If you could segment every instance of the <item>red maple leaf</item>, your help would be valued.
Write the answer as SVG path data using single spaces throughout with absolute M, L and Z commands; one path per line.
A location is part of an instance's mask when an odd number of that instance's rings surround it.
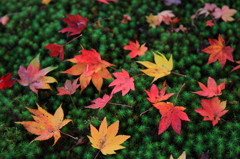
M 7 73 L 9 74 L 6 74 L 0 77 L 0 89 L 6 89 L 12 87 L 13 85 L 16 81 L 16 79 L 12 79 L 14 80 L 10 79 L 12 78 L 12 73 Z
M 198 113 L 203 116 L 204 116 L 203 120 L 206 121 L 212 121 L 212 125 L 215 126 L 223 115 L 228 112 L 228 110 L 224 110 L 226 107 L 226 101 L 221 102 L 218 98 L 219 97 L 216 97 L 211 100 L 203 99 L 201 100 L 201 104 L 203 108 L 199 108 L 195 110 Z
M 109 102 L 112 97 L 112 93 L 110 96 L 106 94 L 104 94 L 103 98 L 98 98 L 92 101 L 92 103 L 95 103 L 88 106 L 85 106 L 85 108 L 88 108 L 95 109 L 99 108 L 100 110 L 105 107 L 108 102 Z
M 66 80 L 65 85 L 64 83 L 64 87 L 57 87 L 57 90 L 60 92 L 56 95 L 71 95 L 75 93 L 77 88 L 81 85 L 76 83 L 78 82 L 78 80 L 78 78 L 74 80 L 73 83 L 69 80 Z
M 45 76 L 47 73 L 57 68 L 58 67 L 48 67 L 44 69 L 40 70 L 40 68 L 39 53 L 30 63 L 27 68 L 27 70 L 25 67 L 21 66 L 19 67 L 18 74 L 20 76 L 21 80 L 18 80 L 19 84 L 24 85 L 22 86 L 27 86 L 29 85 L 31 90 L 37 94 L 38 94 L 38 90 L 35 89 L 51 89 L 50 85 L 47 83 L 53 83 L 58 81 L 54 78 L 49 76 Z
M 60 73 L 65 73 L 73 75 L 80 75 L 80 78 L 81 92 L 89 85 L 91 80 L 96 88 L 100 92 L 103 82 L 103 77 L 104 79 L 108 79 L 112 78 L 111 75 L 107 69 L 107 67 L 113 66 L 113 64 L 111 64 L 106 61 L 101 59 L 100 55 L 95 49 L 89 50 L 87 50 L 83 48 L 81 51 L 83 53 L 80 55 L 78 55 L 71 59 L 66 60 L 76 64 L 69 69 L 65 71 L 64 71 Z
M 79 15 L 80 14 L 72 15 L 68 14 L 68 18 L 63 18 L 63 19 L 67 24 L 69 27 L 63 29 L 59 31 L 60 33 L 71 32 L 70 35 L 71 36 L 78 34 L 80 34 L 82 31 L 83 30 L 85 29 L 88 21 L 88 18 L 84 18 Z
M 106 4 L 110 4 L 107 2 L 110 1 L 116 2 L 116 0 L 95 0 Z
M 235 67 L 230 71 L 230 72 L 234 71 L 238 69 L 240 69 L 240 65 L 239 65 Z M 237 64 L 240 64 L 240 61 L 236 61 Z
M 214 20 L 209 20 L 206 22 L 206 26 L 210 26 L 211 27 L 215 25 L 212 21 Z
M 234 50 L 229 46 L 225 46 L 225 42 L 221 35 L 219 33 L 218 38 L 218 40 L 214 39 L 209 39 L 210 46 L 200 51 L 210 54 L 210 56 L 207 64 L 209 64 L 218 60 L 220 62 L 221 66 L 221 68 L 223 68 L 227 60 L 234 62 L 232 54 L 231 54 Z
M 203 91 L 192 92 L 201 96 L 205 96 L 209 98 L 214 97 L 212 96 L 217 96 L 222 94 L 221 91 L 221 90 L 225 89 L 225 82 L 219 83 L 221 84 L 217 86 L 217 85 L 214 79 L 210 77 L 209 76 L 207 83 L 207 87 L 203 84 L 200 82 L 198 82 L 200 87 Z
M 132 58 L 136 57 L 137 55 L 142 56 L 143 56 L 148 49 L 149 48 L 145 47 L 145 44 L 147 43 L 145 43 L 140 46 L 139 42 L 136 40 L 136 43 L 135 43 L 131 41 L 129 41 L 129 45 L 127 45 L 123 48 L 126 50 L 131 50 L 131 51 L 128 55 Z
M 111 94 L 114 94 L 120 91 L 122 91 L 122 96 L 123 96 L 129 92 L 131 90 L 129 89 L 134 90 L 135 90 L 134 85 L 134 80 L 132 76 L 131 79 L 128 73 L 128 72 L 123 69 L 122 68 L 122 72 L 113 73 L 113 75 L 118 79 L 116 79 L 111 83 L 110 83 L 109 87 L 115 85 L 114 89 L 113 89 Z
M 174 96 L 174 93 L 170 93 L 166 94 L 165 95 L 166 87 L 163 88 L 159 91 L 156 85 L 154 84 L 153 84 L 150 89 L 150 92 L 149 92 L 145 90 L 144 90 L 148 95 L 149 97 L 147 98 L 150 102 L 154 104 L 164 100 L 166 100 L 172 96 L 173 94 Z
M 62 45 L 52 44 L 50 44 L 46 46 L 43 48 L 50 50 L 51 50 L 50 55 L 52 57 L 60 56 L 59 57 L 62 62 L 64 59 L 64 46 Z
M 180 135 L 181 127 L 181 120 L 190 121 L 190 120 L 185 112 L 183 112 L 186 108 L 179 106 L 175 106 L 174 108 L 174 104 L 169 102 L 160 102 L 152 105 L 159 110 L 160 114 L 162 115 L 161 120 L 159 124 L 158 133 L 158 135 L 164 132 L 170 125 L 171 124 L 175 132 Z

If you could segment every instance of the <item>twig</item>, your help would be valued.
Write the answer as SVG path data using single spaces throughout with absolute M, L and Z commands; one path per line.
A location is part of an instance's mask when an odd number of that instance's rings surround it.
M 176 99 L 177 99 L 180 92 L 185 85 L 185 82 L 181 87 L 177 94 Z
M 72 98 L 71 94 L 69 94 L 70 97 L 73 104 L 75 108 L 76 109 L 77 109 L 75 104 Z
M 149 111 L 154 107 L 152 107 L 147 110 L 141 113 L 140 116 Z
M 127 107 L 132 108 L 132 106 L 122 104 L 112 103 L 108 102 L 108 104 L 118 105 L 122 106 L 126 106 Z
M 180 74 L 175 72 L 171 72 L 171 73 L 181 76 L 186 77 L 186 75 Z
M 132 77 L 133 78 L 144 75 L 145 74 L 139 74 Z
M 95 159 L 96 159 L 100 152 L 100 149 L 94 158 Z
M 64 46 L 70 43 L 76 39 L 82 36 L 82 34 L 80 34 L 80 35 L 71 40 L 63 45 Z

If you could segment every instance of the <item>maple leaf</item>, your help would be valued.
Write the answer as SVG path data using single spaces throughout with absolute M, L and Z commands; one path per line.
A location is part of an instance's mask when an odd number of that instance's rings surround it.
M 222 116 L 228 112 L 228 110 L 224 110 L 226 107 L 226 101 L 221 102 L 218 98 L 219 97 L 216 97 L 211 100 L 203 99 L 201 101 L 202 108 L 199 108 L 195 110 L 198 113 L 203 116 L 204 116 L 203 121 L 212 121 L 212 125 L 215 126 L 218 122 Z
M 154 104 L 155 103 L 157 103 L 161 101 L 166 100 L 172 96 L 173 94 L 174 96 L 174 93 L 170 93 L 166 94 L 165 93 L 167 87 L 162 88 L 160 91 L 158 89 L 156 85 L 154 84 L 153 84 L 150 89 L 150 92 L 149 92 L 145 90 L 144 90 L 148 95 L 149 97 L 147 98 L 150 102 Z
M 42 4 L 49 4 L 51 1 L 52 0 L 42 0 Z
M 158 135 L 164 132 L 170 125 L 171 124 L 173 128 L 173 129 L 176 133 L 180 135 L 181 127 L 181 120 L 190 121 L 190 120 L 185 112 L 183 112 L 186 108 L 179 106 L 174 106 L 174 104 L 169 102 L 165 103 L 166 102 L 160 102 L 152 105 L 159 110 L 160 114 L 162 115 L 161 120 L 159 124 Z
M 223 9 L 221 9 L 217 7 L 212 14 L 216 20 L 217 19 L 222 18 L 222 20 L 226 22 L 231 21 L 229 22 L 234 21 L 234 18 L 231 17 L 238 11 L 234 9 L 229 9 L 229 7 L 225 5 L 221 8 Z
M 123 149 L 124 147 L 119 144 L 123 143 L 126 140 L 132 136 L 124 135 L 116 135 L 118 131 L 119 127 L 119 120 L 114 123 L 108 127 L 107 126 L 107 120 L 105 116 L 99 128 L 99 132 L 94 126 L 90 125 L 91 136 L 93 137 L 87 136 L 92 144 L 91 146 L 95 148 L 100 150 L 104 155 L 110 154 L 114 154 L 116 153 L 115 150 Z
M 69 80 L 66 80 L 64 86 L 65 87 L 57 87 L 57 90 L 60 92 L 56 95 L 70 95 L 74 94 L 76 90 L 80 85 L 81 84 L 77 84 L 77 83 L 79 79 L 78 78 L 74 80 L 73 83 Z
M 70 35 L 71 36 L 78 34 L 80 34 L 82 31 L 83 30 L 85 29 L 88 21 L 88 18 L 84 18 L 82 17 L 78 14 L 74 15 L 68 14 L 68 18 L 63 18 L 63 20 L 67 23 L 68 27 L 69 25 L 70 27 L 65 28 L 59 31 L 60 33 L 71 32 Z
M 123 15 L 123 20 L 122 18 L 121 23 L 123 23 L 127 24 L 129 20 L 130 22 L 131 20 L 131 16 L 127 15 Z
M 173 65 L 172 54 L 168 62 L 164 55 L 158 52 L 152 54 L 154 54 L 154 57 L 155 63 L 152 63 L 148 61 L 136 61 L 139 63 L 143 65 L 149 69 L 142 70 L 141 68 L 140 70 L 145 73 L 145 74 L 149 76 L 154 77 L 152 83 L 157 80 L 157 79 L 170 74 L 173 67 Z
M 157 27 L 159 23 L 159 19 L 158 16 L 156 16 L 152 15 L 152 13 L 148 16 L 146 16 L 146 20 L 149 24 L 150 27 L 155 28 L 156 28 L 156 25 Z
M 8 15 L 6 15 L 0 18 L 0 24 L 5 25 L 6 25 L 9 20 L 9 19 Z
M 169 17 L 171 20 L 172 17 L 176 17 L 175 16 L 172 12 L 171 10 L 167 10 L 163 11 L 157 14 L 159 15 L 157 15 L 158 17 L 159 22 L 158 20 L 158 26 L 163 22 L 168 25 L 170 25 L 170 23 L 169 19 L 163 18 L 165 17 Z
M 106 4 L 109 4 L 109 1 L 117 2 L 115 1 L 117 0 L 95 0 Z
M 112 96 L 112 93 L 110 96 L 106 94 L 104 94 L 103 98 L 98 98 L 92 101 L 92 103 L 95 103 L 88 106 L 85 106 L 85 108 L 88 108 L 95 109 L 99 108 L 100 110 L 105 107 L 107 103 L 111 100 Z
M 185 32 L 187 31 L 187 28 L 182 25 L 178 26 L 180 27 L 174 29 L 173 31 L 178 32 L 180 31 Z
M 168 25 L 173 24 L 175 24 L 179 22 L 179 18 L 177 17 L 173 19 L 172 19 L 168 16 L 166 16 L 162 15 L 163 19 L 168 22 Z
M 60 56 L 59 57 L 62 62 L 64 59 L 64 46 L 62 45 L 52 44 L 50 44 L 46 46 L 43 48 L 50 50 L 51 50 L 50 55 L 52 57 Z
M 71 121 L 73 121 L 71 119 L 67 119 L 63 120 L 64 116 L 64 113 L 62 109 L 61 104 L 59 107 L 53 115 L 49 113 L 37 104 L 38 109 L 31 109 L 27 107 L 26 107 L 33 115 L 32 116 L 35 121 L 28 121 L 16 122 L 14 123 L 22 124 L 29 132 L 39 136 L 35 139 L 30 142 L 30 145 L 33 141 L 38 140 L 47 140 L 52 137 L 54 137 L 54 144 L 53 144 L 54 146 L 61 136 L 60 131 L 61 128 Z
M 30 88 L 34 93 L 38 94 L 38 90 L 35 89 L 51 89 L 50 85 L 47 83 L 53 83 L 58 81 L 54 78 L 50 76 L 45 76 L 47 73 L 57 68 L 58 67 L 48 67 L 44 69 L 40 70 L 40 68 L 39 53 L 30 63 L 27 68 L 27 70 L 25 67 L 21 66 L 19 67 L 18 74 L 21 80 L 17 80 L 19 83 L 20 84 L 24 86 L 30 86 Z
M 206 26 L 210 26 L 211 27 L 215 25 L 212 21 L 214 20 L 209 20 L 206 22 Z
M 230 72 L 234 71 L 238 69 L 240 69 L 240 65 L 239 65 L 235 67 L 230 71 Z M 240 64 L 240 61 L 236 61 L 237 64 Z
M 220 62 L 221 66 L 221 68 L 223 68 L 227 60 L 234 62 L 232 54 L 231 54 L 234 50 L 229 46 L 225 46 L 225 42 L 221 35 L 219 33 L 218 38 L 218 40 L 214 39 L 209 39 L 210 46 L 200 51 L 210 54 L 210 56 L 207 64 L 213 63 L 214 62 L 218 60 Z
M 212 96 L 217 96 L 222 94 L 221 91 L 221 90 L 225 89 L 225 82 L 223 82 L 219 85 L 217 87 L 217 85 L 214 79 L 210 77 L 208 77 L 207 86 L 207 87 L 200 82 L 198 82 L 200 87 L 203 91 L 192 92 L 201 96 L 205 96 L 209 98 L 214 97 Z
M 166 6 L 177 5 L 181 4 L 181 0 L 164 0 L 164 3 Z
M 12 73 L 7 73 L 9 74 L 6 74 L 0 77 L 0 89 L 6 89 L 12 87 L 16 81 L 16 79 L 12 79 L 14 80 L 10 79 L 12 78 Z
M 186 152 L 185 151 L 177 158 L 180 159 L 186 159 Z M 174 159 L 172 155 L 171 154 L 170 159 Z
M 203 9 L 210 11 L 214 11 L 214 10 L 217 6 L 216 5 L 212 3 L 213 4 L 207 3 L 206 2 Z
M 110 73 L 109 72 L 106 68 L 114 65 L 109 63 L 106 61 L 101 59 L 100 54 L 94 49 L 93 49 L 90 51 L 83 48 L 81 51 L 83 53 L 80 55 L 78 55 L 71 59 L 66 60 L 76 64 L 69 69 L 65 71 L 64 71 L 60 73 L 65 73 L 73 75 L 80 75 L 80 80 L 81 92 L 89 85 L 91 80 L 96 88 L 100 92 L 103 82 L 103 77 L 104 79 L 108 79 L 112 78 Z
M 123 96 L 129 92 L 131 90 L 129 89 L 134 90 L 135 90 L 134 85 L 134 78 L 129 76 L 128 72 L 123 69 L 122 68 L 122 72 L 113 73 L 113 75 L 114 75 L 116 79 L 108 85 L 110 86 L 108 87 L 116 85 L 115 86 L 114 89 L 113 89 L 111 94 L 114 94 L 120 91 L 122 91 L 122 96 Z
M 147 43 L 145 43 L 140 46 L 139 42 L 136 40 L 136 43 L 135 43 L 131 41 L 129 41 L 129 45 L 127 45 L 123 48 L 126 50 L 131 50 L 131 51 L 128 55 L 132 58 L 136 57 L 137 55 L 142 56 L 143 56 L 148 49 L 149 48 L 145 47 L 145 44 Z

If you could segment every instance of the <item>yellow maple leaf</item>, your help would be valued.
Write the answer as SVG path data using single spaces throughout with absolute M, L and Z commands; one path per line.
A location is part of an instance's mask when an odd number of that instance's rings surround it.
M 180 159 L 186 159 L 186 152 L 185 151 L 177 158 Z M 173 156 L 171 154 L 170 159 L 173 159 Z
M 148 16 L 146 16 L 146 20 L 149 24 L 150 27 L 155 28 L 156 28 L 157 25 L 159 25 L 159 19 L 158 15 L 156 16 L 155 16 L 151 14 Z
M 87 136 L 92 144 L 92 148 L 93 147 L 100 150 L 104 155 L 111 154 L 115 154 L 115 150 L 116 150 L 122 149 L 126 147 L 119 145 L 129 138 L 131 137 L 127 135 L 116 135 L 118 131 L 119 125 L 119 120 L 114 123 L 108 127 L 107 126 L 107 121 L 105 116 L 99 128 L 99 132 L 93 125 L 90 124 L 90 126 L 91 136 L 93 137 Z
M 145 73 L 145 74 L 149 76 L 154 77 L 152 83 L 157 80 L 157 79 L 170 74 L 173 67 L 173 65 L 172 54 L 171 56 L 169 60 L 169 62 L 164 55 L 159 52 L 153 53 L 154 55 L 154 57 L 155 63 L 154 63 L 147 61 L 136 61 L 139 63 L 143 65 L 149 69 L 142 70 L 141 68 L 140 70 Z

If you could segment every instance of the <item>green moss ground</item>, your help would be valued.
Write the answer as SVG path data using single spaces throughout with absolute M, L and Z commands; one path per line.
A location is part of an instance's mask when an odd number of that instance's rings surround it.
M 36 136 L 27 132 L 23 126 L 13 123 L 17 121 L 29 121 L 33 120 L 30 113 L 25 107 L 36 108 L 36 102 L 52 114 L 62 102 L 66 118 L 72 119 L 74 124 L 70 123 L 60 130 L 80 138 L 90 135 L 89 123 L 97 127 L 106 115 L 109 124 L 120 120 L 119 134 L 128 134 L 132 137 L 122 144 L 127 148 L 117 151 L 115 155 L 105 156 L 101 154 L 97 158 L 120 159 L 128 158 L 141 159 L 168 159 L 171 153 L 176 158 L 185 150 L 189 159 L 200 158 L 201 154 L 209 150 L 209 156 L 214 159 L 227 158 L 235 158 L 240 155 L 240 123 L 240 109 L 239 100 L 240 94 L 239 71 L 229 72 L 236 64 L 228 61 L 222 70 L 218 62 L 207 65 L 209 55 L 200 51 L 205 47 L 209 39 L 217 39 L 219 32 L 234 50 L 233 55 L 235 60 L 240 60 L 239 46 L 240 36 L 240 15 L 239 10 L 234 16 L 236 21 L 227 23 L 217 19 L 217 25 L 207 28 L 204 23 L 211 18 L 201 18 L 195 22 L 197 28 L 192 26 L 190 18 L 198 9 L 203 7 L 204 3 L 199 0 L 190 3 L 184 0 L 181 5 L 166 7 L 161 0 L 137 0 L 112 2 L 108 5 L 91 0 L 54 0 L 48 5 L 41 4 L 41 0 L 0 0 L 0 17 L 10 13 L 23 12 L 15 15 L 9 15 L 10 21 L 4 26 L 0 25 L 0 76 L 12 72 L 14 78 L 19 78 L 17 72 L 20 65 L 26 67 L 35 56 L 40 52 L 41 69 L 50 66 L 58 66 L 57 70 L 52 71 L 48 75 L 55 77 L 59 83 L 51 84 L 52 90 L 40 90 L 38 98 L 28 87 L 24 87 L 17 83 L 11 88 L 0 91 L 0 159 L 25 158 L 29 159 L 42 158 L 48 159 L 63 158 L 70 158 L 93 159 L 99 150 L 93 148 L 89 142 L 75 148 L 69 152 L 66 151 L 75 145 L 75 141 L 64 134 L 53 148 L 53 139 L 42 141 L 36 141 L 28 145 Z M 112 80 L 105 80 L 100 95 L 92 84 L 80 94 L 79 90 L 72 96 L 78 109 L 74 109 L 69 96 L 57 96 L 56 87 L 63 86 L 66 79 L 74 80 L 76 76 L 58 73 L 72 67 L 71 62 L 62 62 L 56 57 L 49 57 L 49 50 L 42 48 L 50 43 L 63 44 L 73 38 L 57 32 L 67 26 L 63 19 L 68 14 L 78 14 L 89 19 L 88 25 L 104 18 L 110 18 L 110 20 L 101 21 L 101 26 L 94 25 L 86 28 L 82 33 L 84 35 L 65 47 L 65 59 L 73 58 L 81 49 L 80 44 L 86 49 L 95 48 L 101 55 L 102 59 L 114 64 L 118 70 L 125 69 L 132 76 L 139 74 L 144 67 L 135 61 L 153 61 L 152 51 L 158 51 L 164 54 L 168 58 L 173 55 L 174 65 L 173 72 L 184 74 L 188 77 L 179 76 L 172 74 L 153 82 L 160 87 L 165 79 L 168 85 L 167 92 L 177 94 L 182 84 L 187 83 L 176 100 L 174 95 L 168 101 L 187 108 L 185 111 L 188 115 L 191 121 L 187 122 L 183 121 L 181 135 L 176 134 L 170 126 L 162 135 L 157 135 L 159 122 L 161 118 L 158 109 L 152 109 L 142 116 L 138 115 L 152 106 L 146 98 L 147 94 L 142 90 L 150 88 L 153 78 L 145 75 L 135 78 L 135 90 L 122 97 L 120 93 L 115 94 L 111 102 L 132 105 L 133 109 L 108 104 L 102 111 L 83 108 L 94 99 L 110 93 L 112 88 L 107 87 Z M 226 88 L 220 97 L 221 101 L 227 100 L 227 107 L 229 111 L 217 125 L 213 127 L 210 121 L 202 121 L 203 117 L 193 110 L 201 107 L 200 100 L 205 98 L 191 93 L 200 90 L 197 81 L 206 84 L 209 75 L 219 83 L 226 80 Z M 165 33 L 171 26 L 162 25 L 154 29 L 150 28 L 145 17 L 151 13 L 160 12 L 164 10 L 172 10 L 175 15 L 181 19 L 180 23 L 189 29 L 187 33 Z M 146 42 L 149 49 L 144 56 L 131 59 L 126 55 L 130 52 L 122 49 L 128 42 L 138 40 L 141 44 Z M 211 0 L 205 2 L 214 3 L 219 7 L 227 4 L 230 8 L 239 9 L 240 1 L 232 0 L 221 0 L 215 1 Z M 127 24 L 120 23 L 123 13 L 131 16 L 132 20 Z M 109 69 L 112 74 L 115 70 Z

